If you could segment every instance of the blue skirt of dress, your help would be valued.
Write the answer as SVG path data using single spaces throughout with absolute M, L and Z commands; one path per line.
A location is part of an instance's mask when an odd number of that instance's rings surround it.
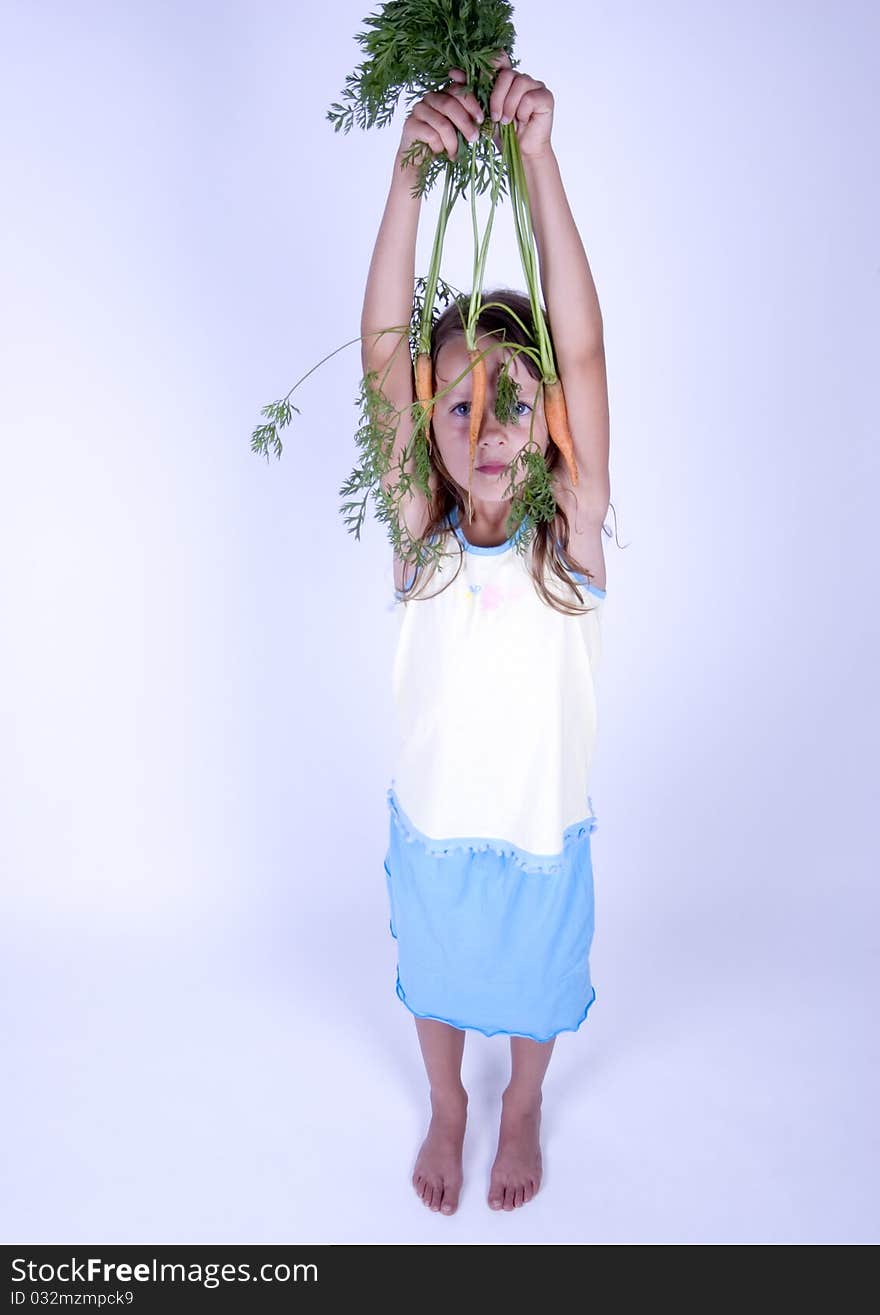
M 413 1014 L 491 1035 L 502 1033 L 545 1041 L 562 1031 L 577 1031 L 595 998 L 590 974 L 589 955 L 594 929 L 594 895 L 590 840 L 595 817 L 566 831 L 563 850 L 548 870 L 537 870 L 526 854 L 502 843 L 471 837 L 443 841 L 442 845 L 419 832 L 390 796 L 390 829 L 385 865 L 390 911 L 390 929 L 397 942 L 397 995 Z

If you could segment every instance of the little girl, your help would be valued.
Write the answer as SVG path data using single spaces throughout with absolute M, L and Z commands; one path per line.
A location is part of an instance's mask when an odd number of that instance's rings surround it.
M 433 407 L 429 499 L 415 488 L 402 500 L 400 513 L 409 534 L 442 543 L 443 556 L 414 569 L 394 556 L 394 581 L 401 626 L 392 680 L 398 727 L 395 771 L 388 795 L 390 830 L 386 861 L 391 931 L 398 943 L 397 995 L 413 1014 L 430 1087 L 432 1116 L 411 1180 L 427 1207 L 451 1215 L 459 1203 L 467 1099 L 460 1072 L 466 1030 L 510 1035 L 511 1068 L 487 1199 L 491 1208 L 511 1210 L 533 1198 L 542 1177 L 539 1131 L 543 1079 L 558 1032 L 577 1031 L 595 997 L 588 964 L 594 924 L 590 836 L 596 822 L 587 788 L 596 729 L 594 670 L 600 654 L 599 608 L 606 594 L 602 531 L 609 504 L 609 429 L 602 318 L 589 266 L 567 202 L 550 139 L 554 100 L 545 84 L 513 69 L 501 54 L 489 105 L 493 121 L 516 121 L 557 371 L 562 380 L 580 480 L 573 488 L 561 452 L 547 435 L 537 369 L 529 357 L 504 345 L 527 342 L 516 320 L 500 308 L 483 311 L 477 343 L 487 354 L 487 389 L 472 482 L 472 519 L 468 519 L 469 407 L 472 381 L 458 307 L 449 305 L 435 323 L 432 341 L 435 392 L 464 375 Z M 455 157 L 458 127 L 470 141 L 483 114 L 460 69 L 451 69 L 449 90 L 428 94 L 413 107 L 405 123 L 369 273 L 362 318 L 364 371 L 378 370 L 384 394 L 401 414 L 391 471 L 410 436 L 414 389 L 411 355 L 387 326 L 410 324 L 420 199 L 412 195 L 417 168 L 401 159 L 415 140 Z M 531 432 L 546 460 L 558 508 L 553 522 L 541 522 L 526 552 L 519 545 L 525 522 L 508 535 L 510 462 L 529 440 Z M 505 359 L 520 389 L 513 422 L 501 424 L 494 413 L 498 374 Z M 482 297 L 509 305 L 531 330 L 529 297 L 502 288 Z

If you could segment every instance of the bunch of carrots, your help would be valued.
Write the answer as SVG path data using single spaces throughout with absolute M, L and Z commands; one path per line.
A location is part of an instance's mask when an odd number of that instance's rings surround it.
M 469 492 L 487 392 L 485 353 L 477 348 L 477 327 L 481 311 L 487 308 L 480 295 L 495 210 L 500 196 L 508 189 L 535 330 L 536 348 L 516 346 L 534 359 L 540 369 L 548 434 L 564 456 L 572 483 L 577 484 L 578 474 L 564 397 L 541 304 L 538 265 L 526 181 L 514 123 L 495 125 L 501 149 L 484 133 L 453 158 L 431 154 L 426 143 L 414 143 L 412 162 L 418 161 L 416 194 L 425 195 L 442 173 L 445 183 L 427 278 L 420 280 L 424 295 L 414 294 L 412 336 L 415 391 L 420 413 L 407 453 L 419 443 L 430 449 L 430 422 L 436 400 L 430 344 L 440 283 L 448 297 L 449 286 L 439 277 L 445 232 L 458 197 L 469 192 L 474 235 L 474 269 L 469 302 L 462 323 L 472 374 L 469 437 Z M 347 78 L 342 103 L 334 103 L 327 115 L 336 129 L 348 132 L 355 121 L 364 129 L 390 121 L 404 92 L 413 100 L 447 85 L 450 67 L 462 69 L 488 120 L 489 99 L 497 71 L 497 53 L 505 50 L 514 68 L 512 8 L 505 0 L 390 0 L 364 21 L 371 29 L 356 36 L 369 57 Z M 364 492 L 360 504 L 344 504 L 350 526 L 359 539 L 368 497 L 372 492 L 379 518 L 388 522 L 396 551 L 408 557 L 400 523 L 381 483 L 389 467 L 389 427 L 379 419 L 381 394 L 371 377 L 362 381 L 363 422 L 357 436 L 363 459 L 341 492 Z M 251 450 L 267 455 L 270 444 L 280 457 L 279 429 L 291 421 L 289 397 L 305 375 L 284 398 L 261 409 L 270 422 L 257 427 L 252 434 Z M 520 501 L 527 514 L 550 518 L 554 509 L 543 461 L 528 463 L 530 475 Z M 478 230 L 476 196 L 490 191 L 489 216 L 482 237 Z M 495 410 L 502 417 L 502 373 Z

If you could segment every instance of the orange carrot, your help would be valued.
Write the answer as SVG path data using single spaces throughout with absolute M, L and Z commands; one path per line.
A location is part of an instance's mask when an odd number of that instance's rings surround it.
M 544 411 L 549 436 L 560 450 L 567 465 L 572 485 L 578 485 L 578 471 L 574 451 L 574 446 L 568 423 L 567 411 L 561 379 L 557 378 L 550 383 L 544 382 Z
M 433 410 L 433 368 L 431 354 L 423 352 L 417 354 L 415 371 L 417 399 L 426 407 L 425 424 L 427 441 L 430 447 L 430 421 Z
M 486 371 L 485 358 L 478 349 L 469 349 L 469 356 L 472 363 L 472 392 L 469 434 L 469 487 L 473 471 L 474 461 L 485 404 L 486 388 Z

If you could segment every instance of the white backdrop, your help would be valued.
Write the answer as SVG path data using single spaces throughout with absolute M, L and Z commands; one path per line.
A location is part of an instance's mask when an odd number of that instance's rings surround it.
M 384 871 L 394 621 L 386 530 L 371 518 L 359 543 L 344 529 L 338 490 L 354 464 L 360 353 L 355 341 L 302 384 L 280 462 L 249 451 L 261 408 L 359 330 L 362 295 L 404 111 L 388 129 L 336 134 L 324 115 L 358 62 L 365 3 L 33 3 L 5 0 L 0 75 L 3 180 L 0 539 L 2 738 L 0 841 L 6 1127 L 16 1130 L 1 1225 L 3 1242 L 877 1242 L 877 871 L 876 368 L 878 353 L 877 13 L 869 4 L 515 4 L 516 57 L 556 95 L 554 146 L 603 305 L 611 408 L 613 505 L 595 772 L 596 1003 L 580 1032 L 559 1037 L 544 1088 L 544 1186 L 534 1202 L 510 1215 L 485 1205 L 508 1043 L 469 1033 L 463 1073 L 472 1098 L 461 1209 L 450 1219 L 424 1209 L 408 1180 L 427 1119 L 427 1088 L 411 1017 L 396 997 Z M 525 288 L 508 207 L 496 215 L 486 282 Z M 443 275 L 467 288 L 473 238 L 464 206 L 449 229 Z M 416 272 L 426 273 L 440 189 L 425 201 Z

